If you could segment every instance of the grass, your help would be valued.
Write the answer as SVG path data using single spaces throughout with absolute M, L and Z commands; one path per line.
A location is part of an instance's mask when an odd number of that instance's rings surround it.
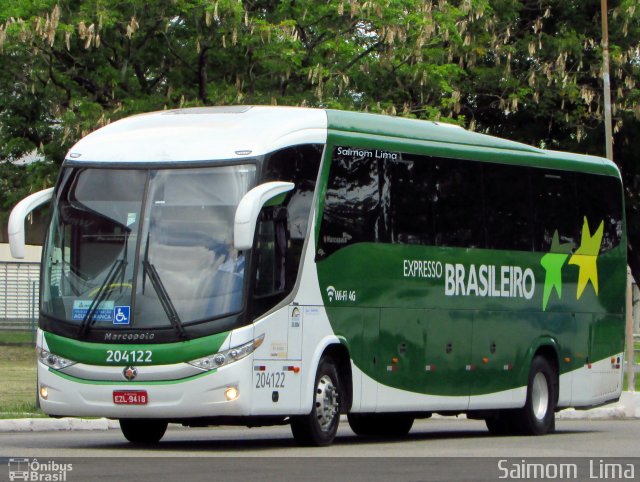
M 0 330 L 0 345 L 11 344 L 34 344 L 34 334 L 30 331 L 4 330 Z
M 0 418 L 15 418 L 45 416 L 36 406 L 36 372 L 35 349 L 30 343 L 18 346 L 8 345 L 0 345 L 0 392 Z

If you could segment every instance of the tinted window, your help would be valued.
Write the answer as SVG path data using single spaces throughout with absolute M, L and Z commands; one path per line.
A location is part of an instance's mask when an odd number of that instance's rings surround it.
M 481 163 L 454 159 L 438 159 L 434 167 L 435 192 L 434 196 L 435 218 L 436 222 L 435 231 L 435 240 L 437 246 L 462 247 L 485 247 L 483 215 L 482 177 Z
M 377 156 L 381 151 L 341 147 L 335 150 L 331 168 L 320 240 L 319 257 L 328 255 L 340 248 L 356 242 L 385 242 L 469 248 L 481 248 L 528 251 L 549 251 L 556 230 L 561 244 L 570 243 L 576 250 L 580 244 L 584 217 L 587 217 L 591 234 L 604 222 L 601 252 L 616 247 L 622 237 L 621 186 L 618 178 L 521 166 L 395 153 L 393 158 Z
M 431 245 L 435 244 L 434 227 L 434 202 L 437 198 L 436 190 L 432 172 L 433 158 L 407 155 L 403 155 L 403 159 L 386 163 L 389 167 L 385 171 L 392 180 L 390 184 L 390 207 L 389 211 L 390 219 L 389 225 L 391 233 L 391 241 L 395 243 Z
M 565 172 L 542 169 L 531 169 L 531 175 L 533 191 L 534 211 L 534 243 L 536 251 L 549 251 L 551 246 L 554 233 L 557 229 L 561 244 L 570 243 L 575 247 L 580 241 L 579 234 L 582 224 L 576 208 L 576 196 L 574 174 Z
M 494 249 L 517 250 L 531 251 L 533 247 L 533 228 L 529 176 L 529 169 L 515 166 L 488 163 L 483 165 L 485 204 L 485 218 L 487 237 L 487 247 Z
M 341 248 L 353 243 L 383 241 L 387 237 L 383 215 L 379 165 L 382 161 L 376 159 L 371 150 L 336 147 L 331 164 L 322 222 L 318 254 L 320 258 L 327 256 Z
M 288 213 L 288 227 L 291 238 L 295 240 L 304 240 L 307 231 L 310 209 L 311 209 L 323 146 L 319 145 L 303 145 L 278 151 L 267 157 L 262 182 L 275 181 L 293 182 L 295 186 L 294 190 L 288 195 L 285 203 Z
M 576 174 L 576 181 L 578 196 L 578 213 L 581 227 L 585 216 L 587 218 L 590 234 L 594 233 L 603 222 L 603 236 L 600 252 L 608 251 L 619 244 L 622 236 L 623 225 L 622 216 L 622 189 L 620 181 L 613 177 L 582 174 Z
M 296 186 L 286 197 L 282 206 L 263 207 L 257 229 L 257 243 L 254 251 L 255 277 L 255 288 L 253 304 L 253 315 L 258 316 L 277 304 L 291 291 L 297 278 L 312 205 L 323 147 L 322 145 L 301 145 L 280 150 L 269 155 L 266 158 L 261 182 L 278 181 L 292 182 Z

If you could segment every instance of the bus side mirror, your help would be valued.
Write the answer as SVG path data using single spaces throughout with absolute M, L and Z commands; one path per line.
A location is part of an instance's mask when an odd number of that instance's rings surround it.
M 247 250 L 252 248 L 254 239 L 256 225 L 259 214 L 263 206 L 276 205 L 281 204 L 284 200 L 286 193 L 294 189 L 295 185 L 293 183 L 276 181 L 277 182 L 268 182 L 255 187 L 248 192 L 241 200 L 236 210 L 234 222 L 234 247 L 238 250 Z
M 47 203 L 52 198 L 54 188 L 49 188 L 30 195 L 19 202 L 12 210 L 9 218 L 8 229 L 10 248 L 13 258 L 20 259 L 24 258 L 25 244 L 25 219 L 29 213 L 41 205 Z

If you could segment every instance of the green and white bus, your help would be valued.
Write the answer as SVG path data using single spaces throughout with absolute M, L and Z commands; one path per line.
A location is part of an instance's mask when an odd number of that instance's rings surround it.
M 106 417 L 119 420 L 124 436 L 132 442 L 159 442 L 169 422 L 195 426 L 230 424 L 253 426 L 290 423 L 296 441 L 312 446 L 332 443 L 342 413 L 358 435 L 404 435 L 416 419 L 442 413 L 485 419 L 491 433 L 544 434 L 554 430 L 555 411 L 568 407 L 585 408 L 617 400 L 621 392 L 625 309 L 626 243 L 620 171 L 606 159 L 544 150 L 439 123 L 322 109 L 256 106 L 180 109 L 135 116 L 109 124 L 82 139 L 68 153 L 55 188 L 28 196 L 12 212 L 9 229 L 14 256 L 20 257 L 24 248 L 24 218 L 32 209 L 50 200 L 52 214 L 42 258 L 41 303 L 37 338 L 38 401 L 49 416 Z

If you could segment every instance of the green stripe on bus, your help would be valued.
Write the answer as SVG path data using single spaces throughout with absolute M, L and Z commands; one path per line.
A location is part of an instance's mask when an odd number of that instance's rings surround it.
M 73 361 L 93 365 L 113 366 L 142 365 L 162 365 L 186 362 L 209 355 L 217 353 L 230 332 L 226 332 L 183 342 L 159 344 L 127 344 L 105 343 L 94 343 L 75 340 L 45 332 L 44 336 L 50 352 Z M 130 357 L 126 359 L 120 356 L 115 359 L 119 361 L 109 361 L 111 351 L 111 360 L 115 352 L 126 353 L 142 353 L 133 361 Z M 149 350 L 151 355 L 147 356 Z

